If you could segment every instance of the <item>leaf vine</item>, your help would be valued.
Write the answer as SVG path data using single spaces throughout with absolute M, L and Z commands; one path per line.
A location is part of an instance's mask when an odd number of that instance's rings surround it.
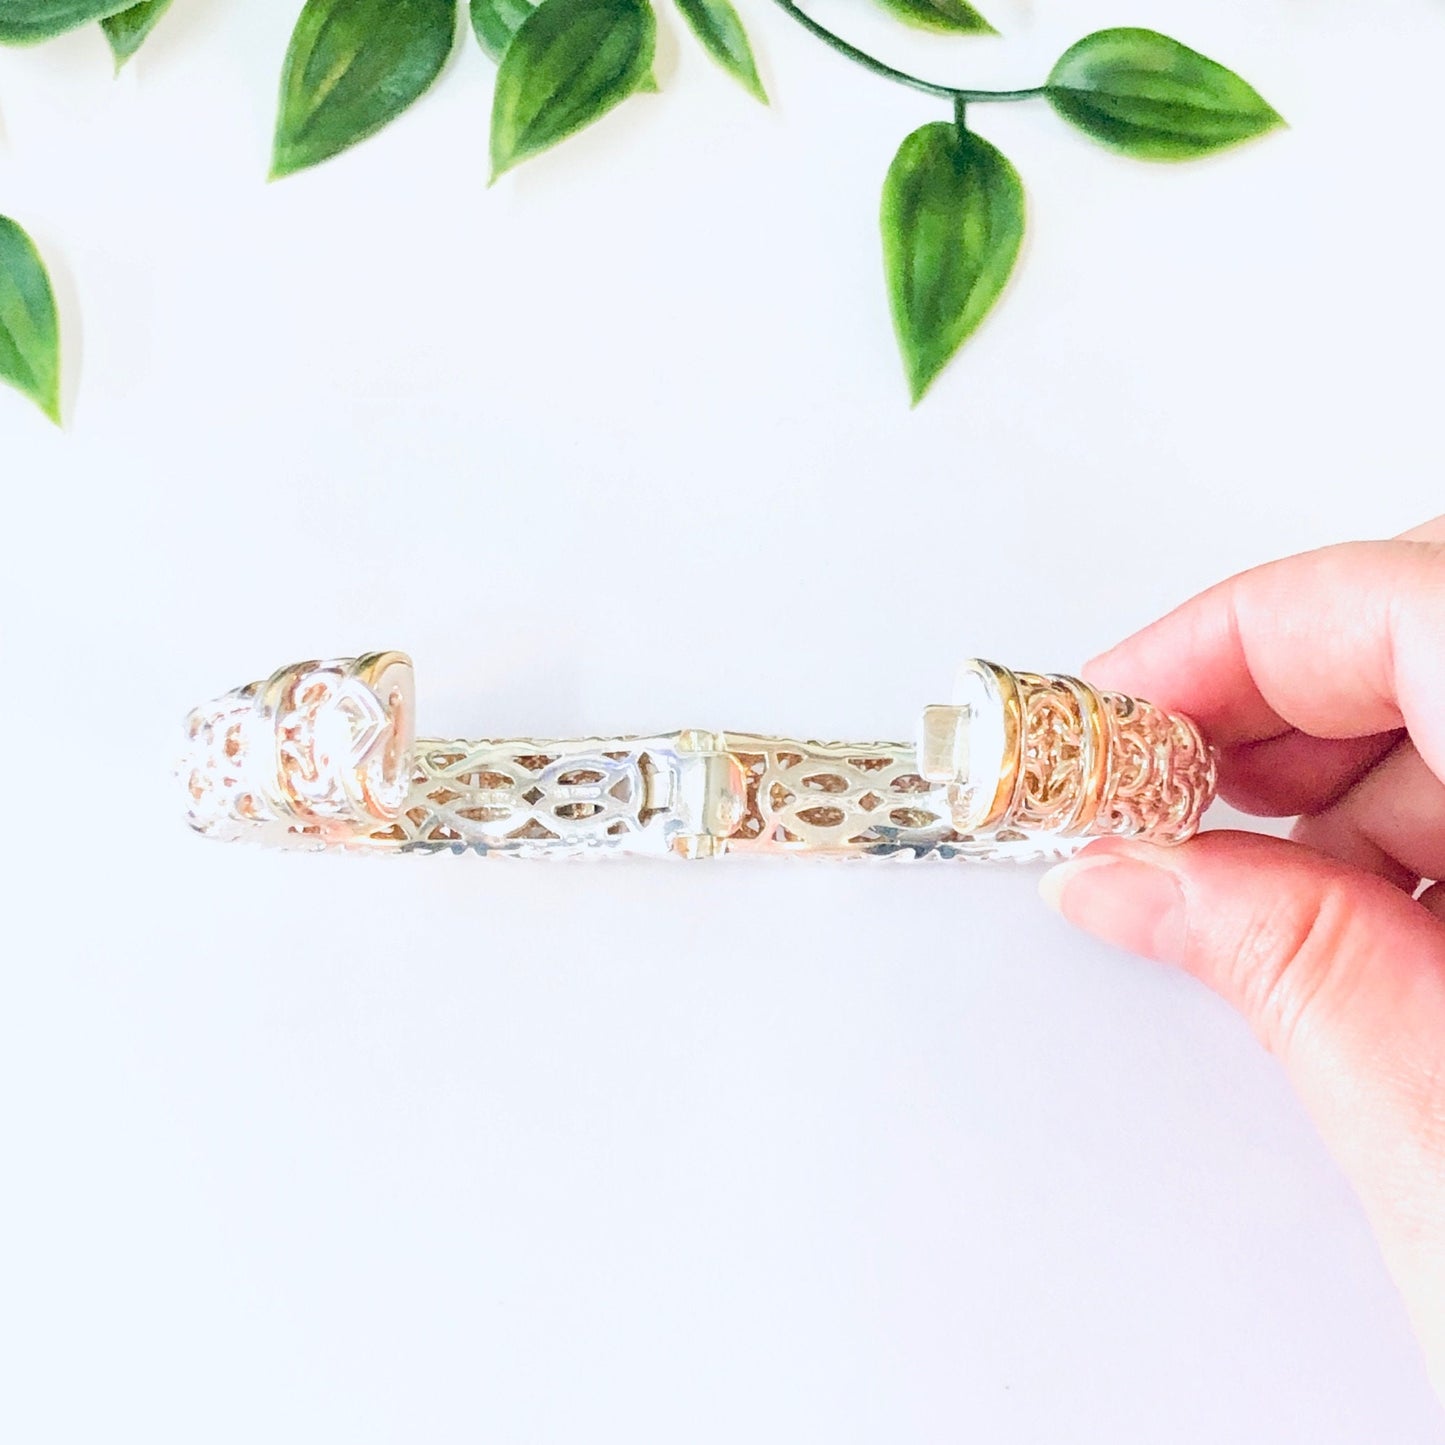
M 948 114 L 905 136 L 884 179 L 880 219 L 885 284 L 908 388 L 916 404 L 992 309 L 1011 277 L 1025 230 L 1024 188 L 1011 162 L 971 128 L 970 106 L 1041 100 L 1088 137 L 1126 156 L 1153 161 L 1190 160 L 1262 135 L 1284 122 L 1257 91 L 1232 71 L 1172 38 L 1144 28 L 1116 27 L 1089 34 L 1064 51 L 1043 83 L 1016 90 L 980 90 L 929 80 L 885 63 L 825 27 L 792 0 L 773 0 L 787 16 L 832 50 L 875 75 L 948 103 Z M 635 94 L 658 90 L 653 64 L 658 16 L 650 0 L 467 0 L 470 27 L 482 52 L 498 65 L 490 125 L 491 181 L 598 120 Z M 283 60 L 271 168 L 273 179 L 308 169 L 345 151 L 393 122 L 434 85 L 455 50 L 462 0 L 305 0 Z M 0 380 L 12 384 L 58 422 L 60 356 L 53 292 L 41 257 L 20 225 L 0 215 Z M 173 0 L 2 0 L 0 44 L 28 46 L 97 22 L 120 70 L 163 19 Z M 673 0 L 682 21 L 709 57 L 761 103 L 768 101 L 748 35 L 731 0 Z M 900 22 L 958 36 L 998 33 L 969 0 L 875 0 Z

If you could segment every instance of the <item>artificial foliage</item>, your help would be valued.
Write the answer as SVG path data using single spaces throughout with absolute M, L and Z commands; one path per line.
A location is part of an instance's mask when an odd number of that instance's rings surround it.
M 1187 161 L 1257 137 L 1283 123 L 1275 110 L 1239 75 L 1166 35 L 1132 26 L 1100 30 L 1069 46 L 1040 84 L 1013 90 L 980 90 L 930 80 L 890 66 L 832 32 L 791 0 L 773 2 L 830 49 L 877 76 L 939 99 L 941 115 L 904 137 L 884 178 L 880 216 L 884 282 L 909 393 L 915 404 L 988 315 L 1012 275 L 1027 223 L 1023 185 L 1012 163 L 972 124 L 981 105 L 1026 102 L 1047 103 L 1062 120 L 1118 153 L 1146 161 Z M 660 16 L 653 0 L 305 0 L 283 58 L 270 175 L 279 180 L 329 160 L 394 122 L 438 80 L 466 28 L 497 69 L 490 123 L 490 182 L 594 123 L 616 107 L 658 89 L 653 61 Z M 59 335 L 51 286 L 36 247 L 18 223 L 0 216 L 0 379 L 16 387 L 59 421 Z M 120 69 L 163 22 L 172 0 L 0 0 L 0 44 L 28 46 L 88 25 L 99 25 Z M 754 99 L 768 99 L 743 21 L 731 0 L 671 0 L 678 18 L 702 49 Z M 875 0 L 906 25 L 956 35 L 993 35 L 995 27 L 966 0 Z

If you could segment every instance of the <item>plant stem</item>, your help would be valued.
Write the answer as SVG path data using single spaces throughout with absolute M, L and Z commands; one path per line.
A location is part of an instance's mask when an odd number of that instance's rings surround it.
M 780 8 L 799 24 L 838 53 L 878 75 L 918 91 L 962 103 L 975 102 L 1010 102 L 1035 98 L 1046 93 L 1046 87 L 1042 86 L 1010 90 L 979 90 L 950 86 L 927 80 L 891 66 L 846 41 L 807 14 L 792 0 L 775 0 Z

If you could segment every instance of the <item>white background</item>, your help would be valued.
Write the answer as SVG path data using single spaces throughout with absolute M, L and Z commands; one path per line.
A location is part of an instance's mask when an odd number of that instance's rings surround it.
M 1437 1 L 991 0 L 1002 42 L 923 37 L 841 2 L 819 13 L 899 61 L 974 83 L 1032 84 L 1069 41 L 1107 23 L 1154 24 L 1239 69 L 1293 128 L 1216 161 L 1161 169 L 1104 154 L 1038 104 L 975 112 L 1027 181 L 1031 234 L 1006 301 L 917 411 L 909 412 L 883 297 L 875 220 L 882 173 L 901 138 L 940 107 L 849 67 L 760 0 L 743 3 L 775 105 L 757 107 L 664 15 L 660 97 L 639 97 L 593 131 L 486 189 L 490 66 L 468 41 L 433 94 L 381 137 L 312 173 L 264 184 L 276 79 L 298 3 L 180 0 L 118 83 L 97 32 L 0 57 L 0 208 L 31 228 L 56 274 L 67 355 L 65 431 L 0 393 L 7 918 L 0 1051 L 0 1438 L 8 1442 L 628 1442 L 1441 1445 L 1445 1424 L 1357 1206 L 1273 1064 L 1229 1011 L 1193 982 L 1078 939 L 1037 903 L 1032 871 L 736 866 L 511 867 L 448 859 L 380 864 L 211 846 L 185 833 L 169 764 L 186 707 L 293 658 L 396 645 L 416 656 L 424 731 L 579 733 L 697 725 L 905 738 L 965 654 L 1067 669 L 1200 586 L 1253 561 L 1343 537 L 1389 534 L 1440 510 L 1442 11 Z

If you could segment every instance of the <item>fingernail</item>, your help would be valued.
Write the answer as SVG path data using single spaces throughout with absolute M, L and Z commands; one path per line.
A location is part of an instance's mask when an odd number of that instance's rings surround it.
M 1045 902 L 1071 923 L 1107 943 L 1162 962 L 1179 962 L 1183 955 L 1185 928 L 1183 893 L 1172 871 L 1134 856 L 1088 853 L 1050 869 L 1040 880 L 1039 891 Z

